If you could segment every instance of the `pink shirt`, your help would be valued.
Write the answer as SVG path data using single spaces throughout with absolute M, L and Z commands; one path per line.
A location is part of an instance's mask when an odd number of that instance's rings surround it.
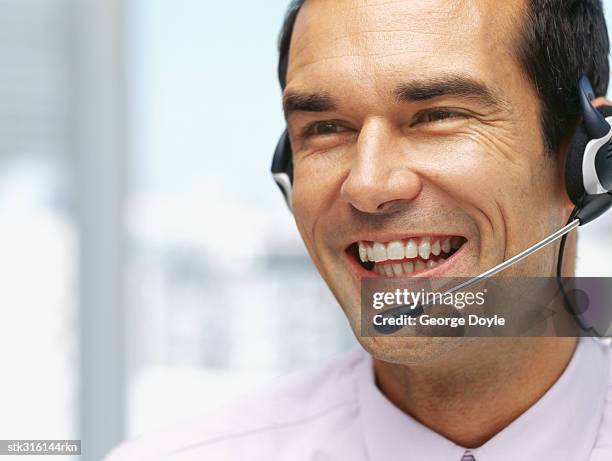
M 427 428 L 395 407 L 375 386 L 371 357 L 361 349 L 338 358 L 317 370 L 298 373 L 283 379 L 274 385 L 241 399 L 223 411 L 175 427 L 160 433 L 142 437 L 119 446 L 107 457 L 106 461 L 164 460 L 169 461 L 219 460 L 228 461 L 260 460 L 323 461 L 331 460 L 354 461 L 460 461 L 466 450 Z M 570 363 L 560 378 L 539 401 L 510 425 L 482 446 L 470 451 L 477 461 L 612 461 L 612 374 L 610 347 L 605 343 L 591 339 L 581 339 Z

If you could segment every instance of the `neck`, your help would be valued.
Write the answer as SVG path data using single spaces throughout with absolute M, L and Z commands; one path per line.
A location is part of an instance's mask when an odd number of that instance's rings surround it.
M 402 365 L 373 360 L 378 387 L 393 404 L 426 426 L 450 440 L 466 448 L 478 448 L 507 426 L 541 398 L 561 375 L 572 357 L 577 342 L 576 338 L 480 338 L 472 340 L 457 350 L 438 359 L 424 363 Z

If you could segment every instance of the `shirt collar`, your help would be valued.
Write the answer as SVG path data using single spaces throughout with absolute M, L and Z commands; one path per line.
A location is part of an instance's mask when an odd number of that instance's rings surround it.
M 547 459 L 579 461 L 587 461 L 594 445 L 601 420 L 608 381 L 609 348 L 591 338 L 581 338 L 572 358 L 561 376 L 554 384 L 537 402 L 506 428 L 480 447 L 471 451 L 477 461 L 539 461 Z M 459 461 L 466 450 L 431 430 L 397 408 L 384 396 L 375 384 L 372 358 L 369 354 L 356 370 L 358 396 L 364 436 L 370 460 L 400 461 L 426 459 L 432 461 Z

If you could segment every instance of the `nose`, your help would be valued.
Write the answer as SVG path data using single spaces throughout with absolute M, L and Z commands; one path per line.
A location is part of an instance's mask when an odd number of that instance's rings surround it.
M 417 197 L 422 189 L 422 181 L 420 176 L 411 168 L 410 153 L 401 148 L 398 141 L 401 134 L 381 120 L 369 120 L 362 128 L 355 147 L 357 151 L 352 163 L 349 173 L 342 184 L 340 192 L 341 199 L 363 212 L 374 214 L 382 214 L 391 212 L 404 202 L 410 201 Z

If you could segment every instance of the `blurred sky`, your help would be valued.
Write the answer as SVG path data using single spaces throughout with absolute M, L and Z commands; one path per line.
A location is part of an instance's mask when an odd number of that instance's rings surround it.
M 197 0 L 132 0 L 129 19 L 131 50 L 128 56 L 129 82 L 133 144 L 132 186 L 137 190 L 165 194 L 177 194 L 206 183 L 211 190 L 222 189 L 228 194 L 235 194 L 240 202 L 261 205 L 279 205 L 281 200 L 268 172 L 273 148 L 283 128 L 280 93 L 276 78 L 276 39 L 287 4 L 287 0 L 267 0 L 263 2 L 217 2 Z

